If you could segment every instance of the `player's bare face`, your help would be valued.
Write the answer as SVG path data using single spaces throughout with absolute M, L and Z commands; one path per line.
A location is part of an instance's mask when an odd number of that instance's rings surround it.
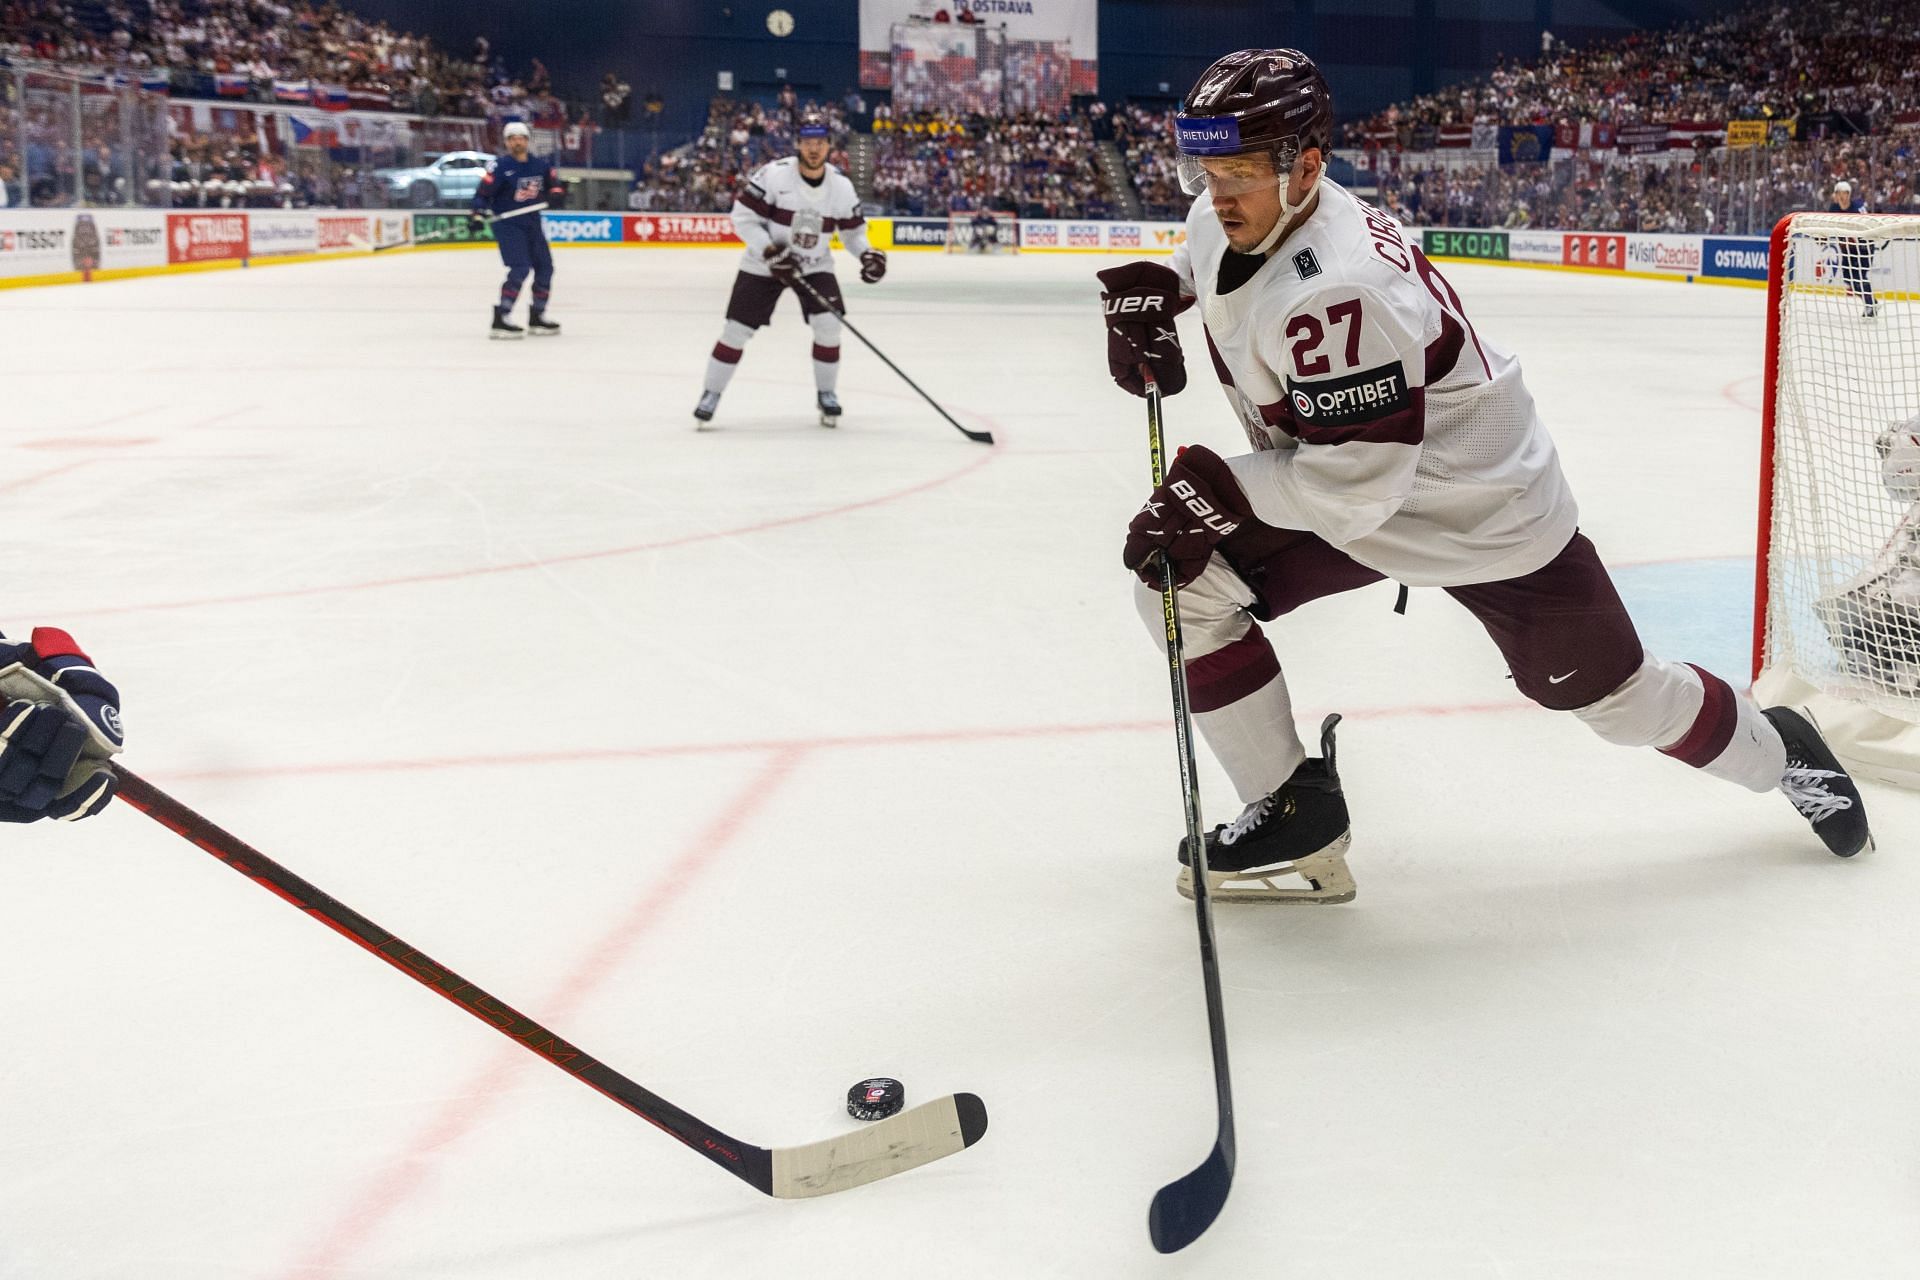
M 830 149 L 829 140 L 824 138 L 803 138 L 798 141 L 797 150 L 802 173 L 810 177 L 819 175 L 824 169 Z
M 1262 154 L 1204 159 L 1206 186 L 1215 213 L 1231 247 L 1237 252 L 1247 252 L 1258 246 L 1273 229 L 1282 213 L 1280 184 L 1269 155 Z
M 509 153 L 516 161 L 526 160 L 530 150 L 530 142 L 526 137 L 516 134 L 506 139 L 506 146 Z

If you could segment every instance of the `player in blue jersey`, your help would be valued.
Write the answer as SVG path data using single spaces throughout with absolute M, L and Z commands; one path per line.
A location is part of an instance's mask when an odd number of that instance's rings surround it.
M 1866 240 L 1839 241 L 1837 268 L 1841 280 L 1848 293 L 1862 298 L 1864 302 L 1863 317 L 1871 319 L 1878 315 L 1878 302 L 1870 281 L 1870 271 L 1877 246 Z M 1863 199 L 1854 195 L 1851 184 L 1843 180 L 1835 183 L 1831 202 L 1825 212 L 1863 214 L 1869 212 Z
M 545 318 L 553 272 L 552 256 L 540 221 L 541 210 L 560 207 L 567 193 L 550 159 L 531 156 L 531 130 L 522 122 L 506 124 L 502 135 L 508 154 L 494 158 L 474 195 L 471 215 L 476 228 L 490 223 L 507 272 L 492 319 L 491 338 L 518 339 L 529 329 L 535 336 L 558 336 L 561 326 Z M 525 331 L 508 319 L 530 271 L 533 277 L 531 310 Z
M 46 818 L 71 821 L 90 817 L 105 808 L 115 793 L 118 781 L 107 761 L 123 747 L 118 691 L 100 673 L 70 635 L 59 628 L 38 627 L 25 642 L 0 637 L 0 822 L 24 823 Z

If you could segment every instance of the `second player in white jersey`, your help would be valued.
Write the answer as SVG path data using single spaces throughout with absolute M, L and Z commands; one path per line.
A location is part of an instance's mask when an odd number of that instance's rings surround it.
M 755 172 L 737 194 L 731 217 L 745 246 L 727 308 L 724 330 L 712 351 L 696 416 L 701 427 L 710 422 L 752 335 L 770 321 L 783 292 L 793 288 L 812 334 L 816 402 L 822 426 L 836 426 L 841 410 L 836 391 L 845 300 L 833 269 L 833 235 L 858 257 L 862 282 L 877 283 L 887 273 L 886 255 L 870 246 L 857 194 L 849 180 L 827 160 L 830 145 L 828 125 L 816 111 L 802 116 L 796 132 L 796 155 L 771 162 Z
M 1317 598 L 1387 579 L 1442 588 L 1477 617 L 1508 663 L 1516 689 L 1543 707 L 1571 712 L 1610 743 L 1649 747 L 1755 791 L 1782 790 L 1833 852 L 1848 856 L 1871 844 L 1860 796 L 1808 720 L 1786 707 L 1763 710 L 1711 672 L 1647 654 L 1593 544 L 1577 531 L 1577 508 L 1515 358 L 1477 333 L 1455 289 L 1393 223 L 1323 176 L 1332 118 L 1331 94 L 1313 61 L 1294 50 L 1245 50 L 1220 59 L 1202 75 L 1176 117 L 1182 187 L 1195 196 L 1185 248 L 1169 266 L 1146 260 L 1102 271 L 1110 370 L 1121 387 L 1141 395 L 1149 369 L 1164 394 L 1178 394 L 1187 377 L 1174 315 L 1197 306 L 1215 371 L 1255 450 L 1227 460 L 1200 446 L 1186 448 L 1130 525 L 1122 558 L 1140 579 L 1136 600 L 1151 633 L 1164 644 L 1161 579 L 1170 565 L 1179 588 L 1190 704 L 1199 729 L 1239 792 L 1245 811 L 1207 836 L 1211 887 L 1225 900 L 1342 901 L 1354 894 L 1344 857 L 1351 835 L 1328 721 L 1319 758 L 1305 756 L 1279 660 L 1260 625 Z

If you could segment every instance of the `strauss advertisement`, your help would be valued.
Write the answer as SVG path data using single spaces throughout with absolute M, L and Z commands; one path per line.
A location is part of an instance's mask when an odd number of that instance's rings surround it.
M 239 258 L 247 257 L 249 245 L 248 216 L 243 213 L 197 213 L 193 214 L 169 214 L 167 218 L 168 261 L 175 264 Z

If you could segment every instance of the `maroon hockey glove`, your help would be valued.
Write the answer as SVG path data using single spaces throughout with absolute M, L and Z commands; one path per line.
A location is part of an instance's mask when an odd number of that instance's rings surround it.
M 1151 262 L 1133 262 L 1097 272 L 1105 290 L 1102 295 L 1108 332 L 1108 362 L 1115 383 L 1135 396 L 1145 396 L 1145 386 L 1137 366 L 1144 362 L 1150 366 L 1163 395 L 1177 394 L 1186 384 L 1184 359 L 1173 317 L 1189 303 L 1182 303 L 1179 276 L 1168 266 Z
M 801 275 L 800 261 L 790 245 L 770 244 L 763 252 L 763 259 L 776 280 L 785 285 L 793 285 Z
M 1203 445 L 1182 448 L 1164 480 L 1130 524 L 1123 551 L 1124 564 L 1152 588 L 1164 587 L 1164 575 L 1159 562 L 1163 555 L 1174 567 L 1177 587 L 1185 588 L 1203 572 L 1217 544 L 1252 517 L 1251 506 L 1224 460 Z
M 879 282 L 886 275 L 887 265 L 886 255 L 881 251 L 870 249 L 860 254 L 860 278 L 862 282 L 870 284 Z

